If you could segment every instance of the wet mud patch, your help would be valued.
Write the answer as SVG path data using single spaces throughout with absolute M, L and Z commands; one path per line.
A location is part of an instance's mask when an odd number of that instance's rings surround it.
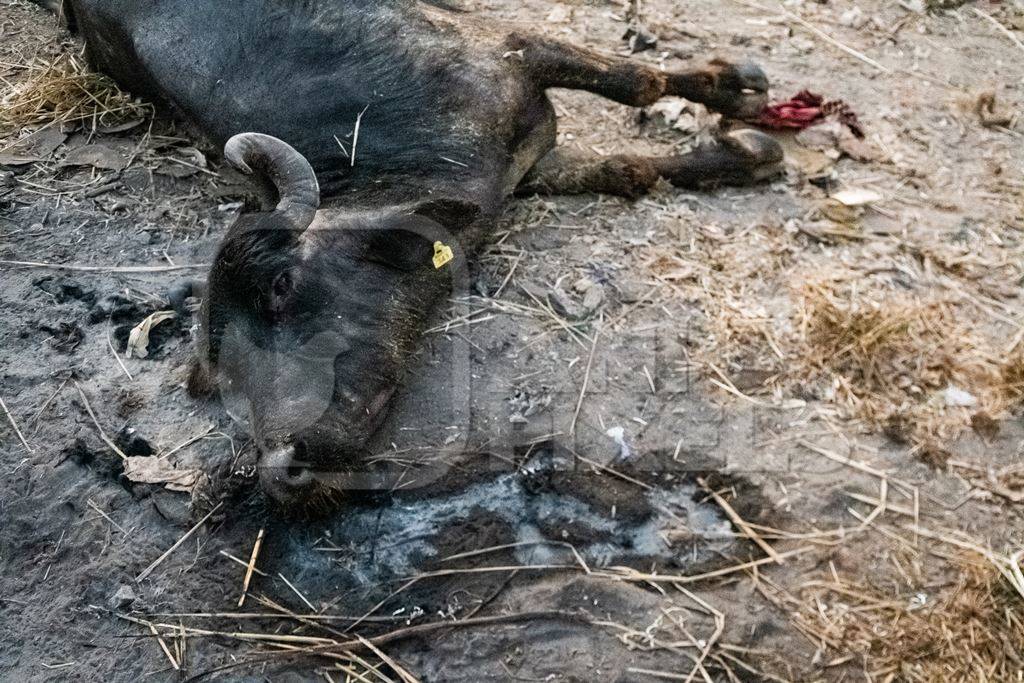
M 584 465 L 554 448 L 541 448 L 515 466 L 497 472 L 480 465 L 481 474 L 470 476 L 471 466 L 431 488 L 401 492 L 349 504 L 329 518 L 310 523 L 292 522 L 267 534 L 277 540 L 267 557 L 274 557 L 271 574 L 288 576 L 312 602 L 329 604 L 341 597 L 351 606 L 362 604 L 387 612 L 455 614 L 468 607 L 481 604 L 514 580 L 518 583 L 563 572 L 580 573 L 627 567 L 642 572 L 697 574 L 729 564 L 751 553 L 724 513 L 698 482 L 699 473 L 672 470 L 610 473 Z

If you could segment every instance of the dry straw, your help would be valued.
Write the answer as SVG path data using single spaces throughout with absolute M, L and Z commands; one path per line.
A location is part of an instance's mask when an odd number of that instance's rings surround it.
M 947 456 L 940 444 L 956 437 L 980 414 L 1001 418 L 1020 399 L 1021 363 L 1020 358 L 1003 359 L 996 341 L 973 326 L 954 298 L 945 296 L 924 297 L 883 290 L 862 292 L 854 285 L 838 286 L 831 281 L 805 284 L 797 295 L 797 363 L 791 374 L 795 380 L 825 383 L 834 401 L 847 409 L 848 414 L 885 430 L 893 438 L 914 443 L 922 455 L 944 461 Z
M 861 667 L 867 681 L 907 681 L 911 683 L 948 683 L 1019 680 L 1024 668 L 1024 586 L 1012 586 L 1002 568 L 970 551 L 951 559 L 959 574 L 952 584 L 935 593 L 924 588 L 898 595 L 849 581 L 832 572 L 821 580 L 808 582 L 796 597 L 773 588 L 776 599 L 789 604 L 795 625 L 822 648 L 836 665 L 845 664 Z
M 813 278 L 796 278 L 781 304 L 776 301 L 771 312 L 759 305 L 750 306 L 752 294 L 730 286 L 728 274 L 705 285 L 700 299 L 707 316 L 709 333 L 695 355 L 710 381 L 738 395 L 730 376 L 754 367 L 766 378 L 764 387 L 784 396 L 812 396 L 838 407 L 840 416 L 859 421 L 899 441 L 911 444 L 919 456 L 940 465 L 950 457 L 943 446 L 973 426 L 983 433 L 985 425 L 995 425 L 1024 403 L 1024 348 L 1017 347 L 1006 353 L 1006 333 L 984 322 L 958 292 L 938 289 L 903 292 L 848 273 L 833 272 Z
M 79 122 L 93 129 L 118 125 L 130 120 L 143 118 L 152 113 L 152 107 L 119 89 L 110 78 L 90 70 L 81 57 L 70 53 L 61 53 L 48 62 L 22 65 L 26 76 L 14 85 L 0 100 L 0 136 L 9 136 L 36 126 Z

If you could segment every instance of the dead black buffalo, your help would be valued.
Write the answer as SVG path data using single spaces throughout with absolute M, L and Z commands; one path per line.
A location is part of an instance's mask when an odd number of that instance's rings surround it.
M 755 115 L 766 101 L 768 81 L 758 66 L 717 61 L 693 71 L 667 72 L 495 24 L 434 2 L 407 0 L 69 0 L 57 8 L 85 39 L 89 61 L 130 91 L 166 106 L 214 145 L 225 145 L 225 159 L 274 191 L 264 211 L 241 215 L 225 237 L 208 278 L 200 356 L 192 386 L 217 389 L 233 417 L 248 423 L 261 454 L 261 482 L 268 495 L 292 507 L 329 497 L 331 486 L 321 472 L 353 470 L 384 414 L 430 309 L 450 291 L 452 266 L 434 268 L 434 241 L 454 246 L 456 265 L 485 238 L 506 201 L 514 194 L 599 192 L 635 198 L 662 179 L 684 188 L 755 182 L 777 172 L 782 157 L 778 145 L 761 133 L 743 129 L 685 155 L 585 157 L 555 149 L 556 116 L 545 90 L 557 87 L 587 90 L 627 105 L 646 106 L 665 96 L 681 96 L 738 119 Z

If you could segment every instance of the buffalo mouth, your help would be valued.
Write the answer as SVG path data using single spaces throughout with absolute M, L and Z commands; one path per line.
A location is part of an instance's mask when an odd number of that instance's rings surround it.
M 380 428 L 386 417 L 396 387 L 390 386 L 378 392 L 360 413 L 359 419 L 347 419 L 336 417 L 339 428 L 332 429 L 322 424 L 294 437 L 274 442 L 266 442 L 261 446 L 258 468 L 260 486 L 267 496 L 281 506 L 291 509 L 311 508 L 316 509 L 328 508 L 351 491 L 377 488 L 382 477 L 372 463 L 365 445 Z M 354 430 L 343 428 L 355 426 Z

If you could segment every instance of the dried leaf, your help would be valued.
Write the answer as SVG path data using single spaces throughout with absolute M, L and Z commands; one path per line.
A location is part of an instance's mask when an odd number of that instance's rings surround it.
M 201 471 L 192 469 L 179 469 L 164 459 L 157 457 L 136 456 L 127 458 L 124 462 L 124 474 L 131 481 L 136 483 L 157 484 L 164 484 L 168 490 L 190 493 L 203 476 Z
M 60 164 L 64 166 L 72 166 L 85 165 L 104 170 L 124 170 L 130 161 L 116 150 L 108 146 L 100 144 L 94 144 L 84 146 L 71 150 Z
M 66 140 L 67 135 L 56 126 L 51 125 L 37 131 L 18 141 L 7 151 L 0 153 L 0 165 L 16 166 L 45 160 Z
M 152 328 L 164 321 L 173 319 L 177 314 L 173 311 L 161 311 L 152 314 L 131 330 L 128 341 L 126 353 L 127 358 L 131 358 L 133 355 L 138 358 L 146 358 L 148 354 L 149 336 Z
M 875 191 L 863 188 L 852 188 L 834 193 L 831 198 L 845 206 L 850 207 L 864 206 L 882 200 L 883 196 L 879 193 Z

